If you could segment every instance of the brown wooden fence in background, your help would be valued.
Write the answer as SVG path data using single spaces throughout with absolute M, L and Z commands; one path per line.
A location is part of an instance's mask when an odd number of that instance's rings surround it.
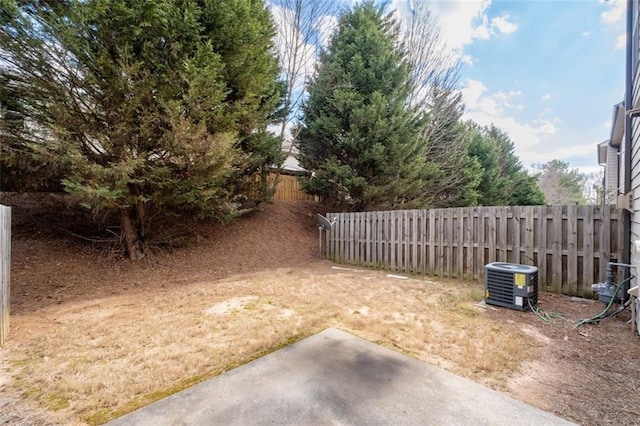
M 273 199 L 275 201 L 314 201 L 315 197 L 304 192 L 298 180 L 298 177 L 293 175 L 281 174 L 279 177 L 279 181 Z M 276 178 L 276 174 L 272 173 L 268 175 L 268 185 L 271 187 Z
M 451 278 L 480 280 L 483 276 L 484 264 L 496 261 L 538 266 L 540 289 L 577 296 L 592 296 L 591 284 L 604 281 L 605 266 L 608 261 L 620 261 L 622 248 L 622 226 L 616 206 L 527 206 L 523 207 L 482 207 L 347 213 L 329 213 L 328 217 L 337 221 L 327 236 L 327 256 L 334 261 L 386 269 L 401 272 L 423 274 Z
M 6 206 L 0 205 L 0 347 L 4 346 L 9 330 L 10 298 L 9 296 L 10 290 L 10 275 L 11 253 L 11 208 Z

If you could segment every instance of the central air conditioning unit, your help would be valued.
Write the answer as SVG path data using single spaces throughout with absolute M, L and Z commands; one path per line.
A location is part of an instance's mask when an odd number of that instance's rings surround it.
M 485 265 L 484 277 L 485 289 L 485 303 L 522 311 L 532 306 L 536 306 L 538 298 L 538 271 L 537 267 L 517 264 L 495 262 Z

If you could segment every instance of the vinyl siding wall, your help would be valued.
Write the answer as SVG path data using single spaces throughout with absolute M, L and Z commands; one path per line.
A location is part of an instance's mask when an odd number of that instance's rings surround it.
M 631 188 L 633 192 L 633 201 L 631 224 L 631 243 L 633 248 L 635 241 L 640 239 L 640 117 L 636 117 L 632 119 L 631 135 L 632 139 L 631 160 Z M 639 8 L 639 0 L 633 1 L 634 7 L 634 30 L 632 40 L 632 45 L 633 53 L 632 57 L 633 63 L 633 87 L 632 91 L 633 99 L 633 107 L 640 106 L 640 68 L 638 58 L 640 58 L 639 52 L 640 46 L 640 33 L 638 25 L 640 21 L 638 18 Z M 624 177 L 624 161 L 620 170 L 622 178 Z M 632 250 L 632 262 L 639 263 L 635 258 L 633 249 Z
M 606 166 L 605 173 L 605 182 L 604 182 L 607 193 L 607 203 L 611 203 L 615 204 L 615 198 L 622 188 L 622 180 L 619 175 L 620 161 L 617 147 L 607 146 Z
M 631 273 L 636 276 L 631 282 L 631 287 L 640 284 L 637 275 L 640 270 L 640 253 L 634 248 L 640 240 L 640 117 L 632 118 L 631 127 L 631 188 L 633 192 L 633 202 L 631 220 L 631 233 L 630 237 L 631 249 L 631 263 L 636 266 L 635 271 Z M 640 21 L 640 0 L 633 0 L 633 12 L 632 61 L 633 66 L 632 71 L 632 98 L 633 96 L 632 108 L 636 108 L 640 107 Z M 620 174 L 622 183 L 624 178 L 624 170 L 621 166 Z M 640 309 L 640 301 L 636 299 L 636 312 Z M 636 315 L 636 324 L 640 325 L 639 317 Z M 625 158 L 621 148 L 621 160 Z M 625 162 L 621 161 L 622 166 Z

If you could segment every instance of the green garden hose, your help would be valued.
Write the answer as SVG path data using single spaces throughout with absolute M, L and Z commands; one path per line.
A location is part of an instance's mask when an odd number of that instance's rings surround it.
M 607 313 L 613 304 L 617 297 L 618 293 L 624 284 L 632 278 L 628 277 L 616 285 L 614 293 L 604 310 L 600 313 L 593 317 L 580 320 L 576 325 L 576 328 L 588 323 L 595 323 L 614 315 L 620 312 L 616 312 L 608 315 Z M 626 305 L 622 305 L 623 308 Z

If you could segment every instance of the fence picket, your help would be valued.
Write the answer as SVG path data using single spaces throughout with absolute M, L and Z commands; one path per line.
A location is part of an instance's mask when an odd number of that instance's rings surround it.
M 546 206 L 539 206 L 535 208 L 538 213 L 538 225 L 537 230 L 538 234 L 537 245 L 538 248 L 537 263 L 539 271 L 539 277 L 544 279 L 540 281 L 545 284 L 542 288 L 549 290 L 547 286 L 548 279 L 547 270 L 548 272 L 547 264 L 548 266 L 547 232 L 548 219 Z
M 593 248 L 594 236 L 594 209 L 585 208 L 585 214 L 583 222 L 584 226 L 583 235 L 583 279 L 585 284 L 594 283 L 594 252 Z M 591 288 L 587 286 L 583 290 L 584 294 L 580 295 L 583 297 L 590 297 L 592 294 Z M 608 209 L 608 206 L 604 206 L 605 209 Z
M 427 261 L 427 234 L 428 230 L 427 225 L 428 211 L 424 210 L 419 213 L 420 220 L 421 244 L 420 260 L 421 264 L 420 271 L 425 274 L 428 274 Z
M 472 232 L 473 227 L 474 209 L 470 207 L 470 208 L 465 209 L 466 214 L 464 218 L 466 220 L 463 222 L 464 230 L 464 243 L 463 248 L 466 264 L 465 266 L 466 270 L 464 275 L 463 275 L 465 279 L 470 280 L 474 279 L 474 264 Z
M 349 259 L 347 248 L 347 235 L 349 230 L 348 225 L 348 218 L 346 215 L 342 217 L 341 237 L 339 243 L 339 249 L 341 258 L 345 259 Z
M 429 246 L 429 256 L 428 263 L 429 261 L 428 274 L 431 275 L 436 275 L 436 258 L 435 260 L 436 253 L 435 249 L 436 243 L 436 227 L 435 223 L 436 219 L 436 211 L 432 209 L 428 210 L 429 218 L 429 238 L 428 242 Z
M 611 226 L 609 225 L 611 222 L 611 210 L 605 206 L 603 213 L 602 220 L 600 224 L 599 243 L 599 250 L 600 254 L 599 263 L 599 282 L 604 282 L 606 277 L 605 276 L 606 264 L 608 260 L 612 255 L 611 246 Z
M 512 238 L 507 240 L 507 245 L 511 247 L 511 253 L 510 262 L 520 264 L 521 262 L 521 252 L 520 254 L 521 247 L 520 240 L 521 232 L 521 228 L 524 224 L 521 217 L 521 208 L 515 205 L 512 209 L 512 216 L 511 220 L 512 226 Z
M 10 312 L 10 276 L 11 254 L 11 208 L 6 206 L 0 205 L 0 347 L 4 346 L 6 340 L 9 332 Z
M 402 271 L 410 271 L 409 256 L 409 246 L 411 242 L 410 230 L 409 211 L 403 211 L 402 220 L 403 225 L 402 228 Z
M 566 288 L 567 294 L 578 294 L 578 254 L 577 233 L 578 211 L 579 206 L 567 206 L 567 257 Z M 572 255 L 573 252 L 577 255 Z
M 535 239 L 534 230 L 534 220 L 535 208 L 527 208 L 524 215 L 525 217 L 524 229 L 525 241 L 525 258 L 523 263 L 529 265 L 534 265 L 534 237 Z
M 445 233 L 446 219 L 445 221 L 446 211 L 444 210 L 437 210 L 437 223 L 436 225 L 438 229 L 438 241 L 440 249 L 436 257 L 436 261 L 438 265 L 438 276 L 443 277 L 445 276 L 445 272 L 447 268 L 446 261 L 446 242 Z
M 506 207 L 498 207 L 498 213 L 499 221 L 498 225 L 499 229 L 498 234 L 496 237 L 496 248 L 498 251 L 497 257 L 498 261 L 504 262 L 508 262 L 507 252 L 508 248 L 507 227 L 507 211 Z
M 445 221 L 446 227 L 443 227 L 443 241 L 446 241 L 446 257 L 445 261 L 446 267 L 446 277 L 451 278 L 453 275 L 453 269 L 454 259 L 453 255 L 454 223 L 453 217 L 454 209 L 446 209 L 445 217 Z
M 390 266 L 392 270 L 396 270 L 396 225 L 397 221 L 395 212 L 390 212 L 389 216 L 390 230 Z
M 411 232 L 412 236 L 411 243 L 411 265 L 410 270 L 419 273 L 419 269 L 417 257 L 418 255 L 418 246 L 419 242 L 418 227 L 418 210 L 411 210 Z
M 489 253 L 488 260 L 489 263 L 496 261 L 496 237 L 497 239 L 496 230 L 497 232 L 496 223 L 497 217 L 496 219 L 497 208 L 492 207 L 488 211 L 488 249 Z
M 455 212 L 457 219 L 456 227 L 454 236 L 455 244 L 456 260 L 457 268 L 456 266 L 455 276 L 460 279 L 462 279 L 464 275 L 465 266 L 464 259 L 464 238 L 465 234 L 464 229 L 464 208 L 458 208 Z
M 477 276 L 478 280 L 483 274 L 483 267 L 487 262 L 485 255 L 486 248 L 485 231 L 486 220 L 485 215 L 487 211 L 486 209 L 477 209 L 477 220 L 478 224 L 477 233 L 478 231 L 477 239 L 478 243 L 477 244 Z
M 555 293 L 562 293 L 562 261 L 563 255 L 562 251 L 563 217 L 563 206 L 553 206 L 553 220 L 552 253 L 552 287 Z
M 392 224 L 390 219 L 391 217 L 391 212 L 386 212 L 384 217 L 385 225 L 385 238 L 384 257 L 385 255 L 384 262 L 385 268 L 389 268 L 391 264 L 391 253 L 392 247 L 391 232 Z

